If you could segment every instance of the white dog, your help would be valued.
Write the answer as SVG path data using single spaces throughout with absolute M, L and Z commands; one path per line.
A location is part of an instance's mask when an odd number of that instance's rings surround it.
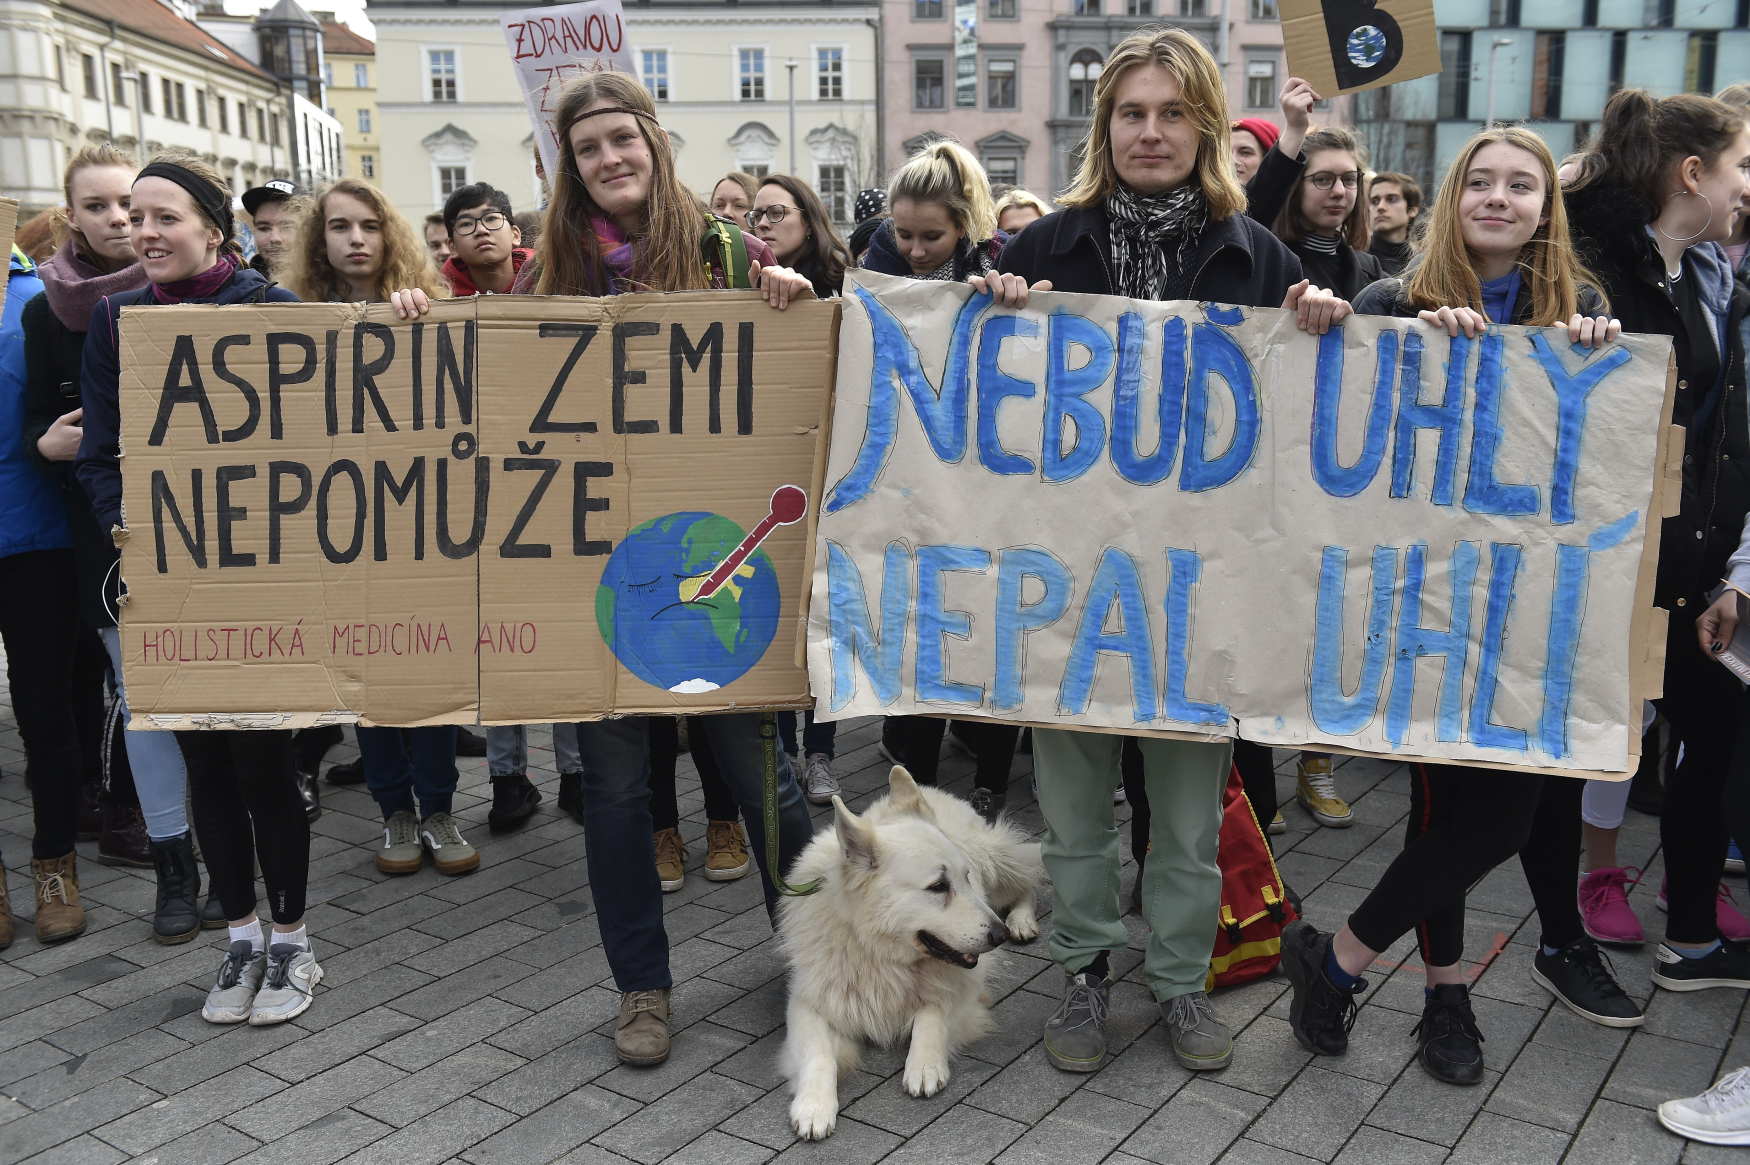
M 835 796 L 835 829 L 817 834 L 789 876 L 798 883 L 821 878 L 818 893 L 783 900 L 779 934 L 791 968 L 784 1067 L 795 1094 L 789 1114 L 796 1132 L 810 1141 L 831 1135 L 837 1118 L 837 1075 L 856 1067 L 862 1042 L 892 1045 L 909 1030 L 911 1038 L 903 1080 L 909 1094 L 929 1097 L 947 1085 L 952 1054 L 991 1027 L 980 956 L 1011 938 L 1022 941 L 1036 937 L 1035 892 L 1044 875 L 1038 847 L 1005 823 L 987 825 L 967 803 L 933 788 L 920 788 L 903 767 L 892 769 L 889 795 L 858 818 Z

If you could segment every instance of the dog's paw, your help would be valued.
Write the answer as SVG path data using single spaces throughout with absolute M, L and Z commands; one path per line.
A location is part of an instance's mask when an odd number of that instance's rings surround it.
M 940 1061 L 916 1063 L 908 1061 L 904 1074 L 903 1081 L 906 1092 L 915 1097 L 926 1097 L 933 1096 L 947 1085 L 951 1071 L 945 1060 Z
M 1005 922 L 1011 942 L 1020 943 L 1030 942 L 1038 936 L 1039 932 L 1038 922 L 1034 911 L 1030 906 L 1022 905 L 1011 910 Z
M 798 1096 L 790 1105 L 790 1118 L 794 1131 L 804 1140 L 820 1140 L 832 1135 L 836 1124 L 837 1107 L 836 1101 L 811 1100 Z

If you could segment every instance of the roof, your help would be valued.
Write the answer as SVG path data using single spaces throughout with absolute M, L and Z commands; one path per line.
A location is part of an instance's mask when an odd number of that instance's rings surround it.
M 374 55 L 375 49 L 374 43 L 349 28 L 346 24 L 329 21 L 323 23 L 323 50 L 325 54 L 362 55 Z
M 193 22 L 183 19 L 158 0 L 60 0 L 64 6 L 104 21 L 114 20 L 119 26 L 141 35 L 205 56 L 211 56 L 243 72 L 271 82 L 272 78 L 248 60 L 213 37 Z
M 260 14 L 255 23 L 260 24 L 283 24 L 318 25 L 318 21 L 293 0 L 280 0 L 273 8 Z

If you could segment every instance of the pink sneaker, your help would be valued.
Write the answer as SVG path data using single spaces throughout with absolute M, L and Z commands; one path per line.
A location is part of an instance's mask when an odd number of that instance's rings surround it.
M 1596 941 L 1618 945 L 1641 945 L 1645 940 L 1643 929 L 1637 917 L 1627 901 L 1627 889 L 1640 881 L 1640 869 L 1631 868 L 1600 868 L 1584 875 L 1579 884 L 1578 903 L 1585 931 Z
M 1721 935 L 1725 939 L 1740 943 L 1750 941 L 1750 922 L 1735 906 L 1735 900 L 1729 888 L 1722 883 L 1718 888 L 1716 907 L 1716 924 Z M 1666 888 L 1668 880 L 1662 880 L 1661 887 L 1656 899 L 1656 906 L 1663 911 L 1669 910 Z

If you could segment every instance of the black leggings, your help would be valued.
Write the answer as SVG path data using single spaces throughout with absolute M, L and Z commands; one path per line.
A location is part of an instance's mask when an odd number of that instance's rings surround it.
M 235 921 L 255 911 L 254 860 L 258 856 L 273 922 L 291 925 L 304 916 L 309 862 L 310 832 L 292 761 L 291 730 L 245 731 L 177 731 L 176 736 L 186 764 L 195 826 L 201 842 L 213 892 L 217 893 L 228 920 Z
M 1464 950 L 1465 893 L 1476 880 L 1527 845 L 1538 810 L 1545 777 L 1487 769 L 1415 763 L 1410 766 L 1411 800 L 1404 848 L 1347 923 L 1362 944 L 1383 951 L 1414 927 L 1425 966 L 1442 967 L 1458 963 Z
M 36 860 L 52 860 L 75 850 L 82 784 L 102 781 L 103 681 L 107 657 L 95 634 L 84 625 L 79 611 L 73 554 L 68 550 L 30 551 L 0 558 L 0 640 L 4 641 L 11 698 L 26 757 L 26 779 L 32 795 L 34 823 L 32 855 Z
M 1583 936 L 1584 930 L 1577 903 L 1579 859 L 1582 847 L 1581 804 L 1586 781 L 1579 778 L 1552 775 L 1544 776 L 1529 836 L 1518 856 L 1535 902 L 1542 931 L 1542 943 L 1557 949 Z
M 1279 809 L 1271 747 L 1235 738 L 1232 762 L 1240 773 L 1244 789 L 1260 828 L 1269 843 L 1268 828 Z M 1127 799 L 1132 811 L 1132 851 L 1140 863 L 1146 854 L 1149 843 L 1151 812 L 1143 776 L 1142 754 L 1135 740 L 1127 738 L 1121 754 L 1121 772 Z
M 1019 733 L 1019 727 L 988 722 L 956 720 L 955 733 L 976 755 L 975 787 L 997 794 L 1006 794 Z M 948 724 L 947 719 L 924 716 L 898 716 L 889 718 L 888 725 L 899 756 L 914 779 L 920 785 L 933 786 L 937 784 L 941 746 Z
M 679 749 L 678 719 L 674 717 L 649 716 L 650 766 L 650 809 L 653 833 L 678 828 L 679 812 L 676 785 L 676 771 Z M 689 733 L 690 753 L 698 770 L 708 821 L 738 821 L 740 809 L 717 766 L 705 732 Z

